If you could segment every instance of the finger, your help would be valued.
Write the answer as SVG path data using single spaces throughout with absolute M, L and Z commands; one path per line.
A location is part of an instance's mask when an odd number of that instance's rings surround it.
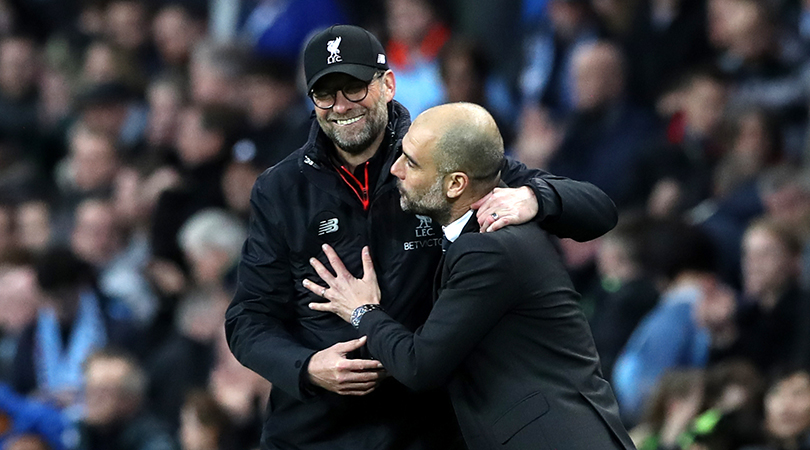
M 308 304 L 309 308 L 316 311 L 329 312 L 334 312 L 337 310 L 331 302 L 327 301 L 328 302 L 322 302 L 320 303 L 316 302 L 312 302 Z
M 508 216 L 506 217 L 500 217 L 489 225 L 489 226 L 486 230 L 486 232 L 490 232 L 495 231 L 506 226 L 510 224 L 511 222 L 510 218 Z
M 350 359 L 343 361 L 342 367 L 349 371 L 356 372 L 364 372 L 375 373 L 379 374 L 383 369 L 382 363 L 378 361 L 369 359 Z
M 362 251 L 363 273 L 363 280 L 376 283 L 377 278 L 372 259 L 371 259 L 369 247 L 365 246 Z
M 362 383 L 364 384 L 353 385 L 349 388 L 342 389 L 338 392 L 342 395 L 360 396 L 365 395 L 373 391 L 377 387 L 377 383 Z
M 320 261 L 315 258 L 309 258 L 310 265 L 314 268 L 316 272 L 321 278 L 325 282 L 331 287 L 334 283 L 335 277 Z
M 479 225 L 480 227 L 480 232 L 486 232 L 494 221 L 496 220 L 494 218 L 491 214 L 478 218 Z
M 323 244 L 322 248 L 334 271 L 337 277 L 344 278 L 352 276 L 345 267 L 341 260 L 337 254 L 332 247 L 327 244 Z
M 328 289 L 308 279 L 306 279 L 301 283 L 304 287 L 320 297 L 322 293 L 326 289 Z
M 340 342 L 334 345 L 334 349 L 344 354 L 360 348 L 365 344 L 367 338 L 364 335 L 363 337 L 350 341 Z M 366 359 L 362 361 L 367 361 Z

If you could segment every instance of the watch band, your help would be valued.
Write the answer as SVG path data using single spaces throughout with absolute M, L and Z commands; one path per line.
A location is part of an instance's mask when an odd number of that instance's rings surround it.
M 370 311 L 380 309 L 378 310 L 382 310 L 381 305 L 377 304 L 366 304 L 356 308 L 352 313 L 350 320 L 351 324 L 355 329 L 359 328 L 360 320 L 362 319 L 363 315 Z

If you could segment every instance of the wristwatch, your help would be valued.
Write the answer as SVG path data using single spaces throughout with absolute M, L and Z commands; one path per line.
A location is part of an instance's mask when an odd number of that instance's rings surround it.
M 353 310 L 350 320 L 351 325 L 358 330 L 360 321 L 364 314 L 370 311 L 380 309 L 378 310 L 382 310 L 381 305 L 377 304 L 365 304 Z

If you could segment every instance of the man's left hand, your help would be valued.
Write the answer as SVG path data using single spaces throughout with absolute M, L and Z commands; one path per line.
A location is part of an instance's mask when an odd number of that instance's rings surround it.
M 362 279 L 355 278 L 346 268 L 334 250 L 329 245 L 324 244 L 323 249 L 336 275 L 333 275 L 318 259 L 312 258 L 310 263 L 321 278 L 330 287 L 324 288 L 309 280 L 305 280 L 302 285 L 328 302 L 321 303 L 315 302 L 309 304 L 310 309 L 335 313 L 347 322 L 350 322 L 352 312 L 357 308 L 366 304 L 379 304 L 381 295 L 368 246 L 364 247 L 362 251 L 362 258 L 364 274 Z
M 496 188 L 490 193 L 473 204 L 470 208 L 477 209 L 477 218 L 481 232 L 487 232 L 494 231 L 508 225 L 522 224 L 533 219 L 538 212 L 538 203 L 534 191 L 526 186 L 518 188 Z

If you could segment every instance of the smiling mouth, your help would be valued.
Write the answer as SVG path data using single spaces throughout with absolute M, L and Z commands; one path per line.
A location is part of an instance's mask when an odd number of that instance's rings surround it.
M 356 117 L 348 119 L 338 119 L 334 121 L 337 124 L 343 126 L 352 124 L 360 120 L 365 115 L 361 115 Z

